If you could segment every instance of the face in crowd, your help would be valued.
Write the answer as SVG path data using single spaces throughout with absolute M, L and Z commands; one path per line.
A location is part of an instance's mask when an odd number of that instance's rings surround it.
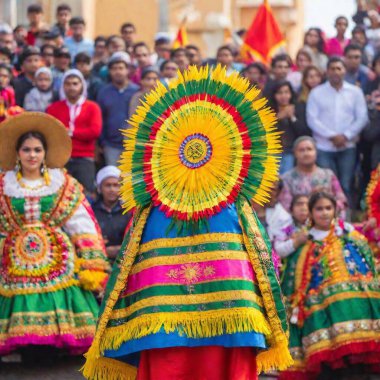
M 115 83 L 116 84 L 123 84 L 127 80 L 129 72 L 129 70 L 126 63 L 122 62 L 114 62 L 109 69 L 109 74 L 111 78 L 111 82 Z
M 79 99 L 83 92 L 83 85 L 81 79 L 76 76 L 72 75 L 73 76 L 68 76 L 65 80 L 63 86 L 64 92 L 66 96 L 69 101 L 75 101 Z

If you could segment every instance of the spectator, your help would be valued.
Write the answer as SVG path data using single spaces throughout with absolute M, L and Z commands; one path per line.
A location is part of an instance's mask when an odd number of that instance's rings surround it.
M 113 35 L 108 38 L 106 46 L 108 51 L 108 56 L 112 56 L 115 52 L 126 51 L 125 49 L 125 45 L 124 41 L 120 36 L 116 35 Z
M 50 69 L 46 67 L 42 67 L 38 69 L 35 75 L 35 87 L 28 92 L 25 97 L 24 104 L 23 108 L 28 111 L 32 111 L 45 112 L 47 108 L 53 101 L 54 96 L 52 86 L 52 74 Z
M 122 49 L 130 54 L 130 55 L 133 54 L 133 48 L 135 44 L 136 33 L 136 29 L 134 24 L 127 22 L 122 25 L 120 29 L 120 33 L 124 42 L 124 49 Z
M 380 53 L 379 53 L 374 57 L 372 65 L 372 69 L 375 75 L 375 78 L 371 81 L 369 81 L 367 87 L 365 91 L 366 94 L 370 95 L 374 92 L 372 91 L 380 90 Z M 371 103 L 370 106 L 371 108 Z
M 8 48 L 4 47 L 0 47 L 0 63 L 7 64 L 7 65 L 11 65 L 12 55 L 11 51 Z
M 35 74 L 38 69 L 41 65 L 41 59 L 40 50 L 36 47 L 27 47 L 22 53 L 19 58 L 20 66 L 21 64 L 22 73 L 14 80 L 13 84 L 15 89 L 16 97 L 16 101 L 17 105 L 22 106 L 24 102 L 25 96 L 34 86 L 34 80 Z
M 141 79 L 141 75 L 144 68 L 151 66 L 151 56 L 149 48 L 145 42 L 139 42 L 134 45 L 133 50 L 133 57 L 136 63 L 137 63 L 137 67 L 131 79 L 134 83 L 139 84 Z
M 19 51 L 22 51 L 27 45 L 26 39 L 27 37 L 27 29 L 22 25 L 18 25 L 14 28 L 12 38 L 12 44 L 13 42 L 13 38 L 15 42 Z
M 295 70 L 290 72 L 287 77 L 287 79 L 291 84 L 293 88 L 296 93 L 299 93 L 302 83 L 302 79 L 304 70 L 312 64 L 312 60 L 310 55 L 307 50 L 301 49 L 297 52 L 296 59 L 296 65 Z
M 308 100 L 307 109 L 307 121 L 309 126 L 312 130 L 318 150 L 318 160 L 319 166 L 332 169 L 337 176 L 345 192 L 346 196 L 350 197 L 352 184 L 356 162 L 356 141 L 361 131 L 365 126 L 368 120 L 367 107 L 365 99 L 361 89 L 344 81 L 344 77 L 346 73 L 344 63 L 340 57 L 330 57 L 327 68 L 327 75 L 328 81 L 312 90 Z
M 175 61 L 171 60 L 166 60 L 161 64 L 160 69 L 160 78 L 161 82 L 166 83 L 171 79 L 176 78 L 177 76 L 178 66 Z
M 108 57 L 106 45 L 107 39 L 103 36 L 97 36 L 94 42 L 94 55 L 93 57 L 94 71 L 97 72 L 99 71 L 94 67 L 101 67 L 107 63 Z
M 371 10 L 368 12 L 368 16 L 370 20 L 370 26 L 366 31 L 366 35 L 368 39 L 368 43 L 375 53 L 375 54 L 379 52 L 380 52 L 380 16 L 377 10 Z
M 372 63 L 374 56 L 375 56 L 375 52 L 372 46 L 368 44 L 368 41 L 364 27 L 358 26 L 356 26 L 352 31 L 352 38 L 350 43 L 356 45 L 360 46 L 362 53 L 362 58 L 361 63 L 366 66 L 370 66 Z
M 127 226 L 130 221 L 132 216 L 132 212 L 124 213 L 119 199 L 120 185 L 120 179 L 121 173 L 119 169 L 114 166 L 106 166 L 97 173 L 96 180 L 99 197 L 93 205 L 92 207 L 96 218 L 100 226 L 106 246 L 107 257 L 112 261 L 114 261 L 121 247 Z
M 177 65 L 179 70 L 182 72 L 188 68 L 189 62 L 186 52 L 186 50 L 187 49 L 179 47 L 181 48 L 174 49 L 171 53 L 170 59 L 174 61 Z
M 116 52 L 110 59 L 108 66 L 111 82 L 100 90 L 97 101 L 102 111 L 103 123 L 103 132 L 100 140 L 100 144 L 103 149 L 104 158 L 107 165 L 112 165 L 116 166 L 123 149 L 123 138 L 120 129 L 125 127 L 125 121 L 129 119 L 129 109 L 130 101 L 134 93 L 138 91 L 138 86 L 133 83 L 130 83 L 128 78 L 129 72 L 130 58 L 128 54 L 124 52 Z
M 95 189 L 94 185 L 95 181 L 95 164 L 94 159 L 96 142 L 101 133 L 102 125 L 101 111 L 99 107 L 96 103 L 86 99 L 87 91 L 86 86 L 86 82 L 81 73 L 76 69 L 71 69 L 64 74 L 60 91 L 60 101 L 55 102 L 49 106 L 46 112 L 60 120 L 65 125 L 72 140 L 73 145 L 71 158 L 67 165 L 68 172 L 80 182 L 84 187 L 87 193 L 93 194 Z
M 125 52 L 125 44 L 124 40 L 119 36 L 117 35 L 113 35 L 108 38 L 106 46 L 107 48 L 108 56 L 111 57 L 114 53 L 121 52 Z M 109 80 L 109 76 L 108 67 L 107 63 L 100 67 L 96 66 L 96 70 L 98 70 L 98 77 L 104 82 L 108 82 Z M 130 76 L 133 72 L 133 70 L 131 66 L 130 69 Z
M 37 40 L 40 36 L 41 32 L 47 31 L 48 30 L 46 25 L 43 21 L 43 7 L 39 4 L 30 4 L 27 9 L 27 17 L 29 21 L 29 27 L 26 38 L 27 45 L 32 46 L 36 45 Z
M 165 35 L 161 36 L 159 35 L 155 40 L 154 47 L 155 53 L 152 57 L 152 63 L 156 65 L 154 66 L 160 67 L 161 64 L 166 60 L 170 58 L 171 44 L 170 38 Z
M 11 107 L 15 106 L 15 94 L 13 88 L 9 85 L 12 77 L 12 71 L 10 66 L 0 62 L 0 122 L 4 120 L 7 116 L 7 110 Z
M 241 72 L 241 75 L 248 79 L 251 85 L 258 87 L 261 91 L 264 87 L 267 79 L 267 72 L 266 67 L 261 63 L 259 62 L 255 62 L 250 64 Z
M 333 195 L 337 202 L 337 208 L 340 216 L 344 216 L 344 212 L 347 206 L 347 199 L 335 174 L 329 169 L 324 169 L 317 166 L 317 151 L 315 142 L 313 138 L 308 136 L 302 136 L 295 141 L 293 149 L 296 160 L 296 166 L 292 169 L 283 174 L 282 178 L 283 182 L 283 187 L 280 194 L 279 199 L 281 203 L 288 212 L 294 196 L 302 194 L 309 196 L 314 192 L 319 191 L 325 191 Z
M 204 64 L 203 63 L 201 52 L 199 48 L 195 45 L 187 45 L 186 48 L 187 56 L 189 60 L 189 64 L 192 65 L 196 65 L 194 66 L 200 67 Z
M 46 44 L 41 47 L 41 55 L 43 64 L 47 67 L 53 67 L 54 63 L 54 50 L 55 50 L 54 46 L 47 44 Z
M 0 29 L 0 47 L 4 47 L 8 48 L 11 52 L 14 52 L 16 47 L 12 30 L 10 27 L 6 28 L 7 27 Z
M 304 42 L 303 50 L 307 51 L 310 55 L 313 63 L 321 72 L 325 72 L 327 65 L 328 58 L 324 52 L 325 46 L 322 32 L 320 28 L 313 27 L 308 30 L 305 35 Z
M 287 81 L 278 81 L 272 89 L 272 93 L 269 100 L 276 114 L 278 120 L 277 127 L 282 132 L 281 136 L 283 152 L 280 167 L 280 175 L 294 167 L 294 157 L 292 149 L 295 140 L 306 132 L 306 122 L 300 118 L 305 115 L 297 115 L 295 105 L 295 94 L 290 83 Z
M 64 38 L 67 36 L 69 36 L 71 32 L 69 26 L 70 18 L 71 20 L 72 11 L 71 7 L 67 4 L 61 4 L 57 6 L 56 15 L 56 24 L 52 27 L 51 31 L 54 32 L 58 32 L 61 37 Z
M 287 77 L 290 72 L 291 62 L 290 57 L 286 54 L 280 54 L 275 56 L 272 60 L 271 65 L 271 72 L 272 76 L 268 79 L 263 91 L 264 95 L 267 97 L 271 96 L 274 88 L 278 82 L 286 80 Z
M 99 90 L 103 87 L 103 82 L 97 77 L 92 73 L 92 64 L 91 57 L 87 53 L 83 52 L 82 53 L 78 53 L 75 57 L 74 61 L 74 65 L 82 74 L 86 81 L 87 87 L 87 99 L 95 101 L 97 97 Z
M 274 239 L 279 233 L 284 226 L 288 226 L 292 221 L 291 215 L 287 212 L 279 201 L 278 197 L 282 190 L 283 186 L 282 180 L 275 183 L 269 197 L 269 201 L 264 207 L 253 203 L 253 207 L 256 212 L 258 217 L 262 224 L 265 228 L 271 241 L 275 240 Z
M 326 54 L 329 56 L 343 56 L 345 47 L 349 44 L 350 40 L 344 36 L 348 27 L 348 19 L 344 16 L 340 16 L 336 18 L 335 27 L 337 32 L 336 37 L 331 38 L 327 40 L 326 45 Z
M 322 83 L 322 75 L 319 69 L 315 66 L 308 66 L 303 73 L 302 83 L 301 87 L 301 91 L 297 102 L 296 103 L 296 114 L 300 116 L 301 120 L 305 120 L 305 128 L 304 135 L 312 136 L 312 132 L 310 128 L 309 128 L 307 124 L 306 109 L 307 101 L 310 93 L 312 89 L 316 87 Z
M 219 47 L 217 51 L 216 58 L 217 64 L 221 64 L 226 70 L 227 74 L 231 74 L 234 70 L 233 66 L 234 58 L 232 49 L 228 46 L 226 45 L 222 45 L 224 46 Z
M 62 47 L 64 43 L 64 41 L 61 35 L 56 31 L 47 31 L 43 33 L 41 33 L 40 37 L 41 43 L 40 45 L 48 44 L 54 47 Z
M 376 169 L 380 161 L 380 90 L 378 89 L 372 92 L 371 100 L 370 117 L 370 122 L 368 126 L 363 130 L 363 137 L 364 143 L 367 143 L 367 152 L 370 156 L 369 163 L 370 169 L 369 167 L 363 168 L 362 172 L 368 171 Z
M 72 17 L 69 23 L 71 36 L 67 36 L 64 40 L 64 44 L 68 49 L 70 53 L 72 60 L 79 52 L 85 52 L 92 56 L 94 52 L 94 46 L 93 41 L 89 39 L 84 37 L 85 25 L 85 20 L 81 17 Z
M 132 97 L 130 102 L 129 113 L 130 116 L 134 114 L 137 108 L 141 104 L 141 100 L 145 97 L 145 95 L 149 92 L 154 89 L 159 79 L 159 74 L 155 67 L 147 67 L 143 69 L 140 85 L 141 89 L 135 93 Z
M 58 92 L 61 86 L 63 76 L 66 71 L 70 69 L 71 63 L 71 56 L 69 50 L 65 47 L 60 48 L 56 48 L 54 52 L 54 67 L 52 68 L 53 80 L 53 88 L 55 92 Z
M 345 81 L 354 85 L 359 86 L 363 91 L 368 87 L 369 79 L 367 74 L 368 70 L 365 66 L 361 64 L 362 56 L 362 52 L 360 46 L 351 44 L 346 46 L 344 51 L 344 55 L 346 70 Z

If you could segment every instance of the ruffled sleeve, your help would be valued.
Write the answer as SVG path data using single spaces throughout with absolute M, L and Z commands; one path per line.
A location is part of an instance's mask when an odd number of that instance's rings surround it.
M 81 285 L 84 289 L 94 291 L 102 291 L 107 281 L 110 268 L 105 252 L 105 247 L 99 227 L 91 208 L 86 199 L 83 199 L 81 203 L 72 215 L 66 222 L 63 227 L 73 242 L 76 250 L 77 257 L 76 268 Z

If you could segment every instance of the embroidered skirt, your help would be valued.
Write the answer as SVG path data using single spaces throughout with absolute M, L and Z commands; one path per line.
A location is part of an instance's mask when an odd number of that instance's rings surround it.
M 360 364 L 371 373 L 373 367 L 380 364 L 380 287 L 379 280 L 375 273 L 372 254 L 365 240 L 361 235 L 355 232 L 349 235 L 321 242 L 310 242 L 287 259 L 282 279 L 283 290 L 290 303 L 289 312 L 291 317 L 290 332 L 290 348 L 295 364 L 290 370 L 281 374 L 281 379 L 289 379 L 304 380 L 313 379 L 320 374 L 322 368 L 326 366 L 333 370 Z M 301 302 L 295 304 L 297 296 L 301 296 Z

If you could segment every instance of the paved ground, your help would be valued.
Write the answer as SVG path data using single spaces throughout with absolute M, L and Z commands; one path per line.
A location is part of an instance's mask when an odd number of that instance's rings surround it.
M 79 370 L 83 364 L 83 359 L 79 357 L 75 357 L 73 358 L 65 358 L 59 359 L 59 361 L 51 365 L 38 366 L 36 365 L 27 365 L 20 363 L 0 363 L 0 379 L 3 380 L 84 380 L 83 376 L 80 374 Z M 260 380 L 276 380 L 277 377 L 273 376 L 260 376 Z M 367 377 L 364 379 L 376 380 L 380 380 L 380 377 L 374 376 L 369 378 Z M 362 380 L 359 376 L 358 380 Z
M 0 363 L 0 379 L 3 380 L 84 380 L 84 378 L 79 371 L 84 361 L 82 358 L 75 357 L 71 358 L 60 359 L 58 363 L 46 366 L 41 366 L 27 365 L 20 363 Z

